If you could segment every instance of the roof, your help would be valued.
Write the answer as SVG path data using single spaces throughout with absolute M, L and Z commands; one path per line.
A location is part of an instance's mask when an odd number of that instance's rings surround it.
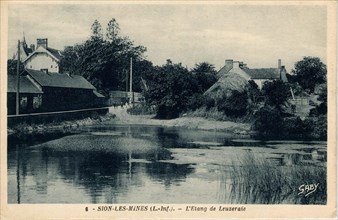
M 96 97 L 101 98 L 103 98 L 106 97 L 95 90 L 93 92 Z
M 54 56 L 59 60 L 61 60 L 61 55 L 62 57 L 61 52 L 60 50 L 59 52 L 59 50 L 48 47 L 47 50 Z
M 20 93 L 27 93 L 40 94 L 44 93 L 36 86 L 25 76 L 21 76 L 20 79 Z M 12 75 L 8 74 L 8 88 L 7 92 L 16 92 L 17 90 L 17 79 L 16 75 Z
M 31 75 L 34 80 L 43 87 L 53 87 L 68 88 L 89 89 L 96 89 L 95 87 L 84 78 L 82 76 L 76 75 L 72 75 L 56 73 L 46 73 L 42 71 L 27 69 L 28 74 Z
M 53 57 L 57 62 L 60 62 L 61 58 L 62 58 L 61 51 L 60 51 L 56 49 L 50 48 L 48 47 L 47 49 L 43 47 L 38 47 L 37 49 L 28 55 L 28 57 L 22 62 L 25 62 L 31 58 L 35 54 L 42 53 L 46 53 Z
M 218 79 L 219 78 L 223 76 L 223 75 L 228 73 L 233 67 L 229 65 L 226 65 L 224 66 L 218 71 L 216 75 Z
M 234 90 L 242 92 L 247 84 L 248 84 L 248 81 L 244 78 L 238 74 L 233 72 L 229 72 L 228 74 L 224 75 L 212 86 L 207 90 L 204 94 L 212 98 L 217 99 L 230 96 Z
M 280 79 L 280 70 L 277 68 L 262 68 L 258 69 L 241 69 L 244 71 L 252 78 L 250 79 Z

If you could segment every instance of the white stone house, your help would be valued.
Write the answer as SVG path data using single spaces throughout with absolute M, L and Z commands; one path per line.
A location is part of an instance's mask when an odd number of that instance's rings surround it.
M 48 39 L 44 38 L 45 39 L 37 39 L 37 43 L 36 50 L 35 50 L 26 57 L 23 61 L 24 64 L 26 69 L 38 70 L 42 70 L 46 72 L 50 72 L 59 73 L 60 69 L 59 66 L 62 54 L 59 50 L 48 47 Z

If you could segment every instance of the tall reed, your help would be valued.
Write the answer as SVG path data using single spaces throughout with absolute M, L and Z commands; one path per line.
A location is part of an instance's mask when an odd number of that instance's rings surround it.
M 247 152 L 244 156 L 240 158 L 239 164 L 233 164 L 233 165 L 230 171 L 229 182 L 230 195 L 228 195 L 231 203 L 267 204 L 277 204 L 281 203 L 294 204 L 325 204 L 327 197 L 326 167 L 322 166 L 305 166 L 299 165 L 281 166 L 265 158 L 256 156 L 251 152 Z M 304 184 L 316 184 L 319 183 L 317 190 L 310 195 L 300 194 L 299 187 Z

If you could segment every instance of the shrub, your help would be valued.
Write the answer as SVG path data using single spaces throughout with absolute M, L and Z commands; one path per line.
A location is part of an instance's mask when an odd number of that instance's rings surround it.
M 265 96 L 266 100 L 266 104 L 273 106 L 279 109 L 281 109 L 281 107 L 287 100 L 290 95 L 289 87 L 282 81 L 280 80 L 275 80 L 271 82 L 268 81 L 264 82 L 262 89 L 262 91 Z
M 247 114 L 249 102 L 248 101 L 249 97 L 246 91 L 242 92 L 240 92 L 236 90 L 234 90 L 230 96 L 226 98 L 219 104 L 218 109 L 219 111 L 223 111 L 227 116 L 234 117 L 239 117 L 243 116 Z
M 283 119 L 282 128 L 282 133 L 281 133 L 284 137 L 301 138 L 306 138 L 311 136 L 311 133 L 313 130 L 312 124 L 308 123 L 311 121 L 307 120 L 306 122 L 301 120 L 300 117 L 288 117 L 290 118 L 285 118 Z
M 205 103 L 205 101 L 206 97 L 204 95 L 200 94 L 194 94 L 189 100 L 187 104 L 188 105 L 188 109 L 193 110 L 195 110 L 202 107 Z
M 312 132 L 312 136 L 313 136 L 322 140 L 327 140 L 327 117 L 323 117 L 325 116 L 321 117 L 320 117 L 314 121 L 314 127 Z
M 327 118 L 324 116 L 317 118 L 307 118 L 303 120 L 299 117 L 290 117 L 282 118 L 280 112 L 276 109 L 271 107 L 265 106 L 256 112 L 254 116 L 255 120 L 252 126 L 253 130 L 256 131 L 258 136 L 262 137 L 275 138 L 290 138 L 301 139 L 314 138 L 323 140 L 327 140 Z
M 260 109 L 254 115 L 256 119 L 253 124 L 253 130 L 257 131 L 259 136 L 269 136 L 274 137 L 279 136 L 280 129 L 282 124 L 282 118 L 279 111 L 277 109 L 270 106 L 265 106 Z
M 327 103 L 324 102 L 320 104 L 314 108 L 310 110 L 309 115 L 311 117 L 316 117 L 322 115 L 326 115 L 327 113 Z
M 208 110 L 214 107 L 215 107 L 215 100 L 214 99 L 210 97 L 206 97 L 204 101 L 204 107 L 205 105 L 207 110 Z

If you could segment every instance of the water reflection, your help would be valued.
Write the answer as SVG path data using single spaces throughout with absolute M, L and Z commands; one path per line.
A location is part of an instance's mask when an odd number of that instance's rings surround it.
M 179 203 L 264 203 L 296 202 L 288 199 L 290 195 L 283 195 L 277 192 L 266 194 L 262 194 L 240 185 L 230 187 L 228 174 L 234 158 L 248 148 L 255 152 L 260 150 L 265 152 L 269 149 L 269 156 L 278 162 L 278 166 L 305 165 L 315 165 L 326 161 L 326 144 L 322 143 L 320 147 L 298 143 L 287 143 L 294 150 L 281 153 L 274 149 L 282 149 L 277 143 L 269 143 L 247 139 L 241 141 L 221 132 L 197 131 L 157 127 L 127 126 L 104 126 L 100 127 L 85 128 L 79 133 L 60 133 L 44 135 L 15 137 L 10 136 L 8 140 L 8 203 L 158 203 L 162 202 Z
M 118 138 L 108 141 L 109 135 L 100 135 L 95 137 L 95 144 L 91 136 L 73 135 L 36 145 L 32 148 L 18 144 L 16 152 L 9 152 L 9 161 L 18 162 L 17 164 L 10 163 L 10 170 L 17 169 L 17 175 L 16 185 L 18 186 L 17 193 L 17 198 L 14 202 L 13 192 L 9 191 L 10 203 L 24 203 L 33 201 L 36 196 L 39 203 L 48 202 L 41 199 L 47 196 L 54 183 L 60 180 L 64 183 L 80 189 L 85 189 L 86 195 L 90 196 L 90 201 L 79 201 L 83 202 L 97 203 L 101 202 L 116 203 L 120 201 L 117 199 L 127 193 L 130 187 L 142 187 L 144 184 L 143 178 L 149 178 L 164 183 L 164 187 L 169 187 L 173 183 L 184 181 L 187 176 L 193 170 L 186 165 L 180 165 L 172 163 L 162 163 L 157 161 L 171 159 L 171 152 L 164 148 L 156 147 L 156 143 L 151 142 L 151 146 L 144 146 L 150 143 L 145 140 L 129 138 L 128 140 L 122 138 Z M 86 148 L 82 152 L 74 149 L 79 143 L 78 139 L 82 139 L 80 148 Z M 24 198 L 21 199 L 22 190 L 26 193 L 29 193 L 29 201 Z M 20 185 L 24 185 L 24 189 L 19 189 Z M 67 142 L 67 146 L 60 146 Z M 131 145 L 139 142 L 137 146 Z M 32 180 L 26 182 L 26 178 Z
M 288 153 L 282 154 L 279 160 L 279 165 L 283 166 L 300 165 L 306 165 L 319 163 L 326 162 L 327 158 L 326 152 L 320 151 L 314 148 L 315 149 L 306 149 L 305 152 L 301 153 L 294 153 L 290 154 Z M 310 152 L 311 153 L 306 153 L 306 152 Z
M 156 181 L 163 183 L 166 188 L 170 187 L 173 184 L 179 185 L 180 182 L 185 181 L 188 175 L 192 173 L 194 169 L 188 164 L 163 163 L 155 162 L 156 163 L 151 163 L 146 165 L 146 171 L 149 176 Z

